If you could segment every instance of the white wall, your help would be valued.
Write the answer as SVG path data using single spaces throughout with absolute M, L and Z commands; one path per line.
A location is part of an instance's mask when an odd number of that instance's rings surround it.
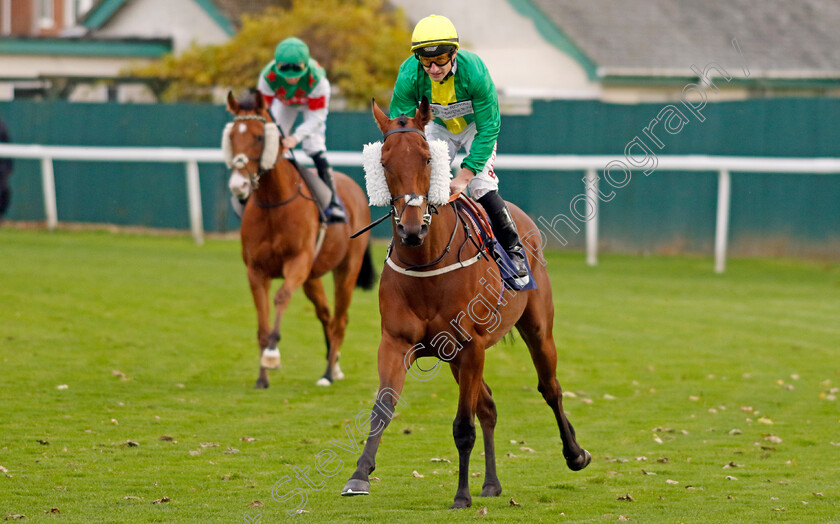
M 149 60 L 142 60 L 108 57 L 81 57 L 50 55 L 5 55 L 0 58 L 0 68 L 4 77 L 11 78 L 36 78 L 42 75 L 51 76 L 90 76 L 113 77 L 118 76 L 119 72 L 131 65 L 149 63 Z
M 97 36 L 120 37 L 128 37 L 137 36 L 144 37 L 173 38 L 173 51 L 176 55 L 186 49 L 194 42 L 202 45 L 222 43 L 230 38 L 209 16 L 204 10 L 191 0 L 134 0 L 125 4 L 107 23 L 102 29 L 96 31 Z
M 599 86 L 589 81 L 583 68 L 573 59 L 543 39 L 539 34 L 532 20 L 517 13 L 506 0 L 427 0 L 420 2 L 413 0 L 391 0 L 404 10 L 413 24 L 429 14 L 443 15 L 450 19 L 458 30 L 461 44 L 464 48 L 476 52 L 486 64 L 502 97 L 546 98 L 559 97 L 598 97 Z M 404 47 L 408 56 L 409 42 Z

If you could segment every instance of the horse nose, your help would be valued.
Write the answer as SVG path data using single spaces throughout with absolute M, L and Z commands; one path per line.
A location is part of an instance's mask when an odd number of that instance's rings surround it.
M 403 245 L 411 246 L 420 246 L 428 233 L 428 225 L 422 223 L 419 227 L 415 226 L 407 226 L 401 223 L 397 224 L 397 232 Z
M 242 199 L 246 198 L 250 195 L 251 187 L 250 180 L 238 171 L 234 171 L 229 180 L 228 184 L 231 191 L 237 198 Z

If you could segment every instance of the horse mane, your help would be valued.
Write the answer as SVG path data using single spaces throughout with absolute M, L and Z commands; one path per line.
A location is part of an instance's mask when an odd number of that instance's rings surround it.
M 404 127 L 406 126 L 408 122 L 408 118 L 405 114 L 401 115 L 397 118 L 397 123 L 400 127 Z

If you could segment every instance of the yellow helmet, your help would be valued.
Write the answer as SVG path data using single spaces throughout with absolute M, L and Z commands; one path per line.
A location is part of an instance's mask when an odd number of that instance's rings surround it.
M 422 48 L 429 47 L 434 47 L 442 45 L 449 46 L 454 46 L 455 49 L 459 48 L 459 40 L 456 28 L 449 19 L 443 16 L 435 15 L 431 15 L 419 21 L 415 27 L 412 34 L 412 42 L 410 51 L 413 53 Z

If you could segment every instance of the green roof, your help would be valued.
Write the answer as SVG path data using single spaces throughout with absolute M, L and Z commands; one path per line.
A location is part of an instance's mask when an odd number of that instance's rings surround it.
M 100 29 L 126 2 L 126 0 L 100 0 L 86 15 L 82 25 L 90 29 Z M 222 14 L 211 0 L 193 0 L 218 26 L 230 36 L 235 35 L 235 29 L 231 21 Z
M 128 40 L 105 40 L 54 38 L 1 38 L 0 43 L 0 55 L 40 55 L 121 57 L 144 58 L 158 58 L 172 51 L 172 43 L 170 39 Z

